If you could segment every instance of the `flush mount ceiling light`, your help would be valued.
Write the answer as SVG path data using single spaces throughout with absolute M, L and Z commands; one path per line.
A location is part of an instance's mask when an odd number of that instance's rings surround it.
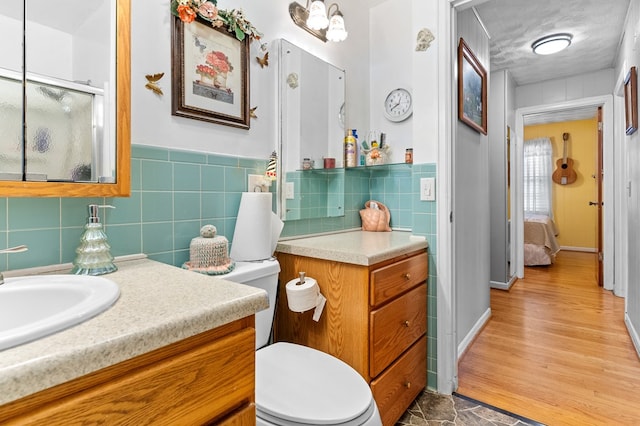
M 534 53 L 541 55 L 548 55 L 556 53 L 568 47 L 571 43 L 572 35 L 568 33 L 560 33 L 543 37 L 537 40 L 532 43 L 531 47 Z
M 345 28 L 344 19 L 338 5 L 334 2 L 327 9 L 323 0 L 306 1 L 306 8 L 296 2 L 290 3 L 289 8 L 290 15 L 294 23 L 316 37 L 325 42 L 328 40 L 336 42 L 346 40 L 348 33 Z

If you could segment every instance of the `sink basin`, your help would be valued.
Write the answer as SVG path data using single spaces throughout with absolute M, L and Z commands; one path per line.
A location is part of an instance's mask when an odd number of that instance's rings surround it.
M 26 277 L 5 278 L 5 284 L 0 286 L 0 350 L 5 349 L 49 335 L 85 321 L 106 310 L 119 298 L 120 290 L 116 283 L 103 277 L 80 275 L 42 275 Z

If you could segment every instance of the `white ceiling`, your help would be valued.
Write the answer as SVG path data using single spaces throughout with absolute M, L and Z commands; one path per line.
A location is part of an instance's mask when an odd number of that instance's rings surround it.
M 615 67 L 616 57 L 623 33 L 630 0 L 476 0 L 472 3 L 490 38 L 490 71 L 508 69 L 518 86 L 580 74 Z M 526 125 L 576 120 L 592 118 L 596 115 L 596 107 L 536 114 L 524 117 Z M 566 50 L 554 55 L 542 56 L 534 54 L 531 49 L 531 44 L 541 37 L 557 33 L 569 33 L 573 35 L 572 43 Z
M 517 85 L 521 85 L 614 67 L 617 52 L 622 36 L 629 0 L 489 0 L 474 6 L 490 37 L 491 71 L 509 69 Z M 573 33 L 573 40 L 571 46 L 558 54 L 545 56 L 535 55 L 531 49 L 532 42 L 546 35 L 556 33 Z

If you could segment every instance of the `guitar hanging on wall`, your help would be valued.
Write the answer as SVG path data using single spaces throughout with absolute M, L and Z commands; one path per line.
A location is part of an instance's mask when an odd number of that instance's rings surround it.
M 552 176 L 552 180 L 556 183 L 562 185 L 570 184 L 575 182 L 577 178 L 577 174 L 575 170 L 573 170 L 573 160 L 567 157 L 567 142 L 569 138 L 569 133 L 563 133 L 563 158 L 557 160 L 557 169 L 553 172 Z

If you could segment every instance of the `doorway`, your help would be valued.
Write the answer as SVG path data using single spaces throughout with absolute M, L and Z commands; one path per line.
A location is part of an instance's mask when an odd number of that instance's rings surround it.
M 601 176 L 611 176 L 611 179 L 605 179 L 602 183 L 602 199 L 594 201 L 602 203 L 602 246 L 602 282 L 605 289 L 612 290 L 614 286 L 614 269 L 615 249 L 614 245 L 615 221 L 613 205 L 615 204 L 614 185 L 614 130 L 613 97 L 607 95 L 541 106 L 521 108 L 516 112 L 516 157 L 512 159 L 515 163 L 518 171 L 523 170 L 523 150 L 525 117 L 558 114 L 568 111 L 591 108 L 595 111 L 601 107 L 602 115 L 602 156 L 603 160 Z M 514 236 L 517 241 L 516 250 L 516 273 L 519 278 L 524 278 L 524 221 L 521 214 L 516 219 L 516 231 Z M 524 212 L 523 180 L 520 172 L 516 176 L 516 212 Z
M 602 107 L 589 106 L 550 114 L 540 114 L 525 116 L 524 140 L 538 145 L 528 147 L 526 166 L 535 170 L 523 170 L 527 187 L 530 194 L 525 204 L 530 213 L 526 217 L 524 241 L 525 266 L 542 266 L 554 264 L 556 250 L 597 253 L 594 259 L 595 278 L 602 287 L 602 186 Z M 549 146 L 550 163 L 546 167 L 539 157 L 541 146 Z M 538 175 L 545 176 L 552 170 L 551 178 L 539 180 Z M 539 216 L 543 211 L 548 211 L 549 215 Z M 535 212 L 529 210 L 534 207 L 536 216 L 529 216 Z

